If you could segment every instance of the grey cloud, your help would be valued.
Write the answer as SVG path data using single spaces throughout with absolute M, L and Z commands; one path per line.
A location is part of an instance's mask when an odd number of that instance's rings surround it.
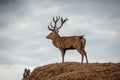
M 21 66 L 15 71 L 22 71 L 21 67 L 34 67 L 51 63 L 57 62 L 61 62 L 61 55 L 59 49 L 55 48 L 50 40 L 47 40 L 46 37 L 50 32 L 47 28 L 47 27 L 52 19 L 53 16 L 59 15 L 64 17 L 68 17 L 69 20 L 63 26 L 60 31 L 59 30 L 61 36 L 76 35 L 85 35 L 86 40 L 87 38 L 86 50 L 88 54 L 88 58 L 90 62 L 119 62 L 120 60 L 119 49 L 120 45 L 119 41 L 120 37 L 119 33 L 120 29 L 119 24 L 120 26 L 120 10 L 119 12 L 120 4 L 119 6 L 120 2 L 119 0 L 111 0 L 107 1 L 101 0 L 90 0 L 92 1 L 87 0 L 83 1 L 84 0 L 73 1 L 75 0 L 59 0 L 61 1 L 55 0 L 0 0 L 0 54 L 0 66 L 10 66 L 14 68 L 14 65 Z M 81 58 L 79 53 L 76 51 L 66 51 L 65 61 L 77 61 L 79 62 Z M 2 79 L 5 79 L 6 76 L 3 76 Z M 8 75 L 9 80 L 11 75 Z M 3 69 L 4 72 L 7 69 Z M 21 79 L 20 76 L 19 79 Z
M 12 47 L 16 47 L 16 44 L 19 44 L 16 40 L 7 38 L 0 38 L 0 50 L 4 50 L 8 49 L 9 50 L 14 48 Z
M 119 2 L 113 1 L 112 0 L 108 2 L 109 1 L 100 1 L 96 0 L 98 1 L 93 0 L 91 1 L 77 1 L 79 2 L 75 1 L 74 1 L 70 3 L 68 3 L 68 7 L 64 8 L 63 12 L 67 14 L 65 15 L 69 14 L 68 15 L 72 14 L 84 16 L 98 18 L 103 18 L 101 19 L 106 18 L 111 19 L 120 17 L 119 13 L 120 13 L 119 9 L 118 11 L 119 7 L 119 4 L 120 2 L 118 1 Z
M 103 1 L 103 0 L 97 1 L 99 0 L 90 0 L 92 1 L 86 0 L 87 1 L 80 0 L 76 1 L 70 0 L 59 0 L 61 1 L 55 0 L 6 0 L 2 0 L 0 3 L 0 35 L 0 65 L 12 65 L 10 66 L 17 65 L 22 65 L 37 66 L 49 63 L 56 62 L 60 62 L 61 60 L 61 55 L 59 50 L 53 46 L 51 41 L 46 39 L 46 37 L 50 32 L 47 28 L 47 27 L 52 19 L 53 16 L 59 15 L 64 17 L 68 17 L 69 20 L 63 26 L 60 31 L 60 35 L 62 36 L 73 35 L 84 35 L 87 40 L 86 50 L 87 50 L 89 57 L 90 62 L 100 61 L 105 62 L 111 61 L 112 62 L 119 62 L 120 60 L 119 59 L 120 55 L 118 54 L 120 51 L 119 49 L 120 45 L 119 41 L 120 37 L 119 33 L 120 29 L 119 24 L 120 26 L 120 10 L 119 12 L 120 4 L 119 6 L 120 1 L 118 0 Z M 67 51 L 66 56 L 66 61 L 73 61 L 76 57 L 76 61 L 80 59 L 77 52 Z M 74 54 L 74 59 L 73 57 Z
M 10 58 L 9 56 L 0 56 L 0 65 L 13 65 L 17 63 L 18 61 L 17 62 L 14 58 Z

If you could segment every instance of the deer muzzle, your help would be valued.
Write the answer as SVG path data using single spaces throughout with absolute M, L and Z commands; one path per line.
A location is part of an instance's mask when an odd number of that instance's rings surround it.
M 49 39 L 49 36 L 45 37 L 48 39 Z

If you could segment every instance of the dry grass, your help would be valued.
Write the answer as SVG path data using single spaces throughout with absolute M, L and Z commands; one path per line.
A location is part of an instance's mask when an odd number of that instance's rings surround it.
M 29 74 L 31 75 L 24 80 L 120 80 L 120 63 L 94 63 L 84 64 L 73 62 L 67 62 L 65 63 L 59 63 L 51 64 L 40 67 L 35 68 L 31 74 Z

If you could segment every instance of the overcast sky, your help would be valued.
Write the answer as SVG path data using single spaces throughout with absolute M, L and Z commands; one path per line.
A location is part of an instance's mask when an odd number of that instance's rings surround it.
M 59 34 L 62 36 L 81 35 L 85 35 L 86 40 L 87 38 L 86 50 L 88 57 L 88 59 L 90 63 L 97 62 L 116 62 L 114 63 L 120 62 L 120 8 L 120 0 L 0 0 L 0 80 L 21 80 L 24 69 L 25 68 L 30 68 L 31 70 L 38 66 L 46 65 L 48 64 L 61 62 L 61 54 L 59 50 L 53 46 L 51 40 L 47 40 L 46 37 L 50 32 L 47 27 L 51 21 L 53 16 L 61 16 L 65 18 L 67 17 L 69 19 L 63 26 L 60 30 Z M 65 59 L 66 62 L 80 62 L 81 60 L 81 56 L 78 52 L 74 50 L 71 50 L 66 52 Z

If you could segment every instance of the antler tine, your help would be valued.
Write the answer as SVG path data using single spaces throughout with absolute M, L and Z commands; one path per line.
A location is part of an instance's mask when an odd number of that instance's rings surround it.
M 69 19 L 67 18 L 63 21 L 65 22 Z
M 53 16 L 53 21 L 56 22 L 55 18 Z
M 64 23 L 69 19 L 65 18 L 67 19 L 63 20 L 63 24 Z
M 61 23 L 63 23 L 63 18 L 61 16 Z
M 52 21 L 51 20 L 50 26 L 54 29 L 56 28 L 52 25 Z
M 56 21 L 54 17 L 53 18 L 53 22 L 55 23 L 53 28 L 55 29 L 56 27 Z
M 48 24 L 48 29 L 52 31 L 53 31 L 53 29 L 49 27 L 49 26 Z
M 53 20 L 55 23 L 58 22 L 59 18 L 60 20 L 60 15 L 58 18 L 56 15 L 56 20 L 53 16 Z
M 62 17 L 61 16 L 61 24 L 59 28 L 56 29 L 60 29 L 64 23 L 68 20 L 67 17 L 64 21 Z
M 57 23 L 60 18 L 60 16 L 56 16 L 56 21 Z
M 67 21 L 68 20 L 67 16 L 65 20 Z
M 57 28 L 57 22 L 59 21 L 60 17 L 59 15 L 59 17 L 57 16 L 55 17 L 57 18 L 53 17 L 54 26 L 52 26 L 54 29 Z M 52 23 L 51 22 L 51 24 L 52 24 Z

